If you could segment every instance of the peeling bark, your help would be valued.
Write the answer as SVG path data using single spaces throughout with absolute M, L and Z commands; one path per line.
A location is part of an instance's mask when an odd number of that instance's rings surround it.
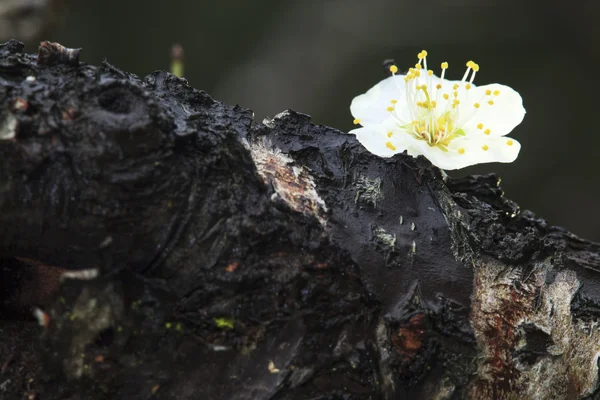
M 2 301 L 21 307 L 39 291 L 25 271 L 32 266 L 55 278 L 41 283 L 55 292 L 38 313 L 42 328 L 5 314 L 0 332 L 1 396 L 17 399 L 30 394 L 46 399 L 314 399 L 571 399 L 598 395 L 600 246 L 553 227 L 504 197 L 497 176 L 448 179 L 425 159 L 400 155 L 384 160 L 367 153 L 354 137 L 325 126 L 311 124 L 308 116 L 288 111 L 259 124 L 248 110 L 222 104 L 165 71 L 141 79 L 105 63 L 98 67 L 80 64 L 56 45 L 44 45 L 42 58 L 25 54 L 17 41 L 0 46 L 0 256 L 4 267 Z M 48 270 L 69 272 L 56 279 Z

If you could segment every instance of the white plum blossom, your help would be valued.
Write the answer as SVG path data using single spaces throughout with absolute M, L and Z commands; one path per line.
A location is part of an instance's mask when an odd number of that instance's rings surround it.
M 449 170 L 462 168 L 471 165 L 490 162 L 510 162 L 515 161 L 521 146 L 516 140 L 506 137 L 524 118 L 525 112 L 520 95 L 510 87 L 498 84 L 493 84 L 477 87 L 472 83 L 480 66 L 472 61 L 466 63 L 467 69 L 460 81 L 451 81 L 444 78 L 449 63 L 441 63 L 441 77 L 435 76 L 432 70 L 427 69 L 427 53 L 424 49 L 418 56 L 419 62 L 404 75 L 399 75 L 397 66 L 390 66 L 391 76 L 380 82 L 365 93 L 353 98 L 350 108 L 355 124 L 363 126 L 351 131 L 366 149 L 382 158 L 406 151 L 411 156 L 423 155 L 439 168 Z

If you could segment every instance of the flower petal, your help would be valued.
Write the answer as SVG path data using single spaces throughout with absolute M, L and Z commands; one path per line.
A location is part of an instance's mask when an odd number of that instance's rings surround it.
M 361 125 L 365 126 L 374 124 L 377 125 L 382 123 L 389 117 L 390 113 L 386 108 L 393 106 L 399 110 L 407 109 L 406 102 L 404 75 L 394 75 L 383 80 L 370 89 L 365 93 L 354 98 L 350 106 L 350 110 L 354 118 L 359 120 Z M 392 100 L 397 100 L 396 104 L 391 103 Z
M 421 141 L 417 139 L 411 134 L 399 128 L 397 121 L 395 119 L 389 117 L 384 123 L 377 125 L 372 125 L 355 129 L 349 132 L 355 134 L 360 143 L 370 152 L 381 157 L 391 157 L 396 154 L 401 153 L 407 150 L 409 154 L 415 153 L 420 154 L 419 146 Z
M 447 170 L 458 169 L 477 164 L 496 162 L 508 163 L 514 161 L 517 157 L 520 150 L 521 146 L 516 140 L 506 137 L 470 137 L 466 137 L 453 140 L 445 151 L 436 146 L 432 147 L 423 141 L 420 150 L 423 155 L 439 168 Z
M 375 126 L 368 126 L 355 129 L 349 132 L 356 135 L 356 137 L 361 144 L 370 152 L 381 157 L 391 157 L 397 153 L 397 148 L 394 150 L 386 146 L 385 136 L 382 134 L 382 130 Z
M 465 131 L 477 129 L 478 124 L 482 124 L 483 128 L 479 130 L 483 132 L 489 129 L 489 136 L 503 136 L 511 132 L 517 125 L 521 123 L 526 112 L 523 105 L 521 96 L 513 89 L 507 86 L 498 84 L 491 84 L 471 89 L 469 95 L 469 102 L 480 104 L 479 108 L 471 115 L 463 113 L 469 120 L 460 122 Z M 472 107 L 472 104 L 468 104 L 467 107 Z

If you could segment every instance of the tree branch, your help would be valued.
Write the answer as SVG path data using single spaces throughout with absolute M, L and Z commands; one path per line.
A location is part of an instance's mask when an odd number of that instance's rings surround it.
M 6 318 L 2 322 L 0 360 L 10 360 L 2 372 L 8 397 L 42 393 L 44 399 L 86 398 L 101 399 L 218 399 L 583 398 L 597 393 L 599 348 L 597 275 L 600 268 L 600 247 L 548 224 L 504 197 L 494 175 L 449 179 L 424 159 L 400 155 L 385 160 L 371 155 L 352 136 L 325 126 L 311 124 L 309 117 L 290 110 L 259 124 L 248 110 L 223 104 L 166 72 L 155 72 L 142 80 L 105 63 L 97 68 L 60 57 L 58 46 L 43 46 L 45 57 L 22 54 L 22 45 L 14 41 L 0 46 L 0 252 L 12 292 L 25 288 L 24 264 L 68 270 L 51 301 L 37 315 L 44 328 Z M 30 338 L 40 335 L 43 345 L 35 351 L 28 349 Z

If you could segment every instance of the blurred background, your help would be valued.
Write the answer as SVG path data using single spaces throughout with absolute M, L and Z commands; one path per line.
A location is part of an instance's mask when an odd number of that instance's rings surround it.
M 506 195 L 550 222 L 564 227 L 585 238 L 600 242 L 600 215 L 595 208 L 600 197 L 600 103 L 594 101 L 600 90 L 600 0 L 528 0 L 442 0 L 432 1 L 384 0 L 97 0 L 0 0 L 0 41 L 15 38 L 25 42 L 29 52 L 35 52 L 40 40 L 57 41 L 68 47 L 83 47 L 82 61 L 96 64 L 105 59 L 124 70 L 143 76 L 157 69 L 169 69 L 171 46 L 179 42 L 185 50 L 185 76 L 193 87 L 205 90 L 218 100 L 254 109 L 258 121 L 289 108 L 312 115 L 314 121 L 347 131 L 353 128 L 349 107 L 352 98 L 365 91 L 384 77 L 382 62 L 392 57 L 402 71 L 413 65 L 420 50 L 427 49 L 430 66 L 449 61 L 448 78 L 461 79 L 466 60 L 474 60 L 482 67 L 475 82 L 479 85 L 496 82 L 511 86 L 521 93 L 527 113 L 524 121 L 511 135 L 523 144 L 520 157 L 513 164 L 487 164 L 459 171 L 452 175 L 497 172 L 501 177 Z

